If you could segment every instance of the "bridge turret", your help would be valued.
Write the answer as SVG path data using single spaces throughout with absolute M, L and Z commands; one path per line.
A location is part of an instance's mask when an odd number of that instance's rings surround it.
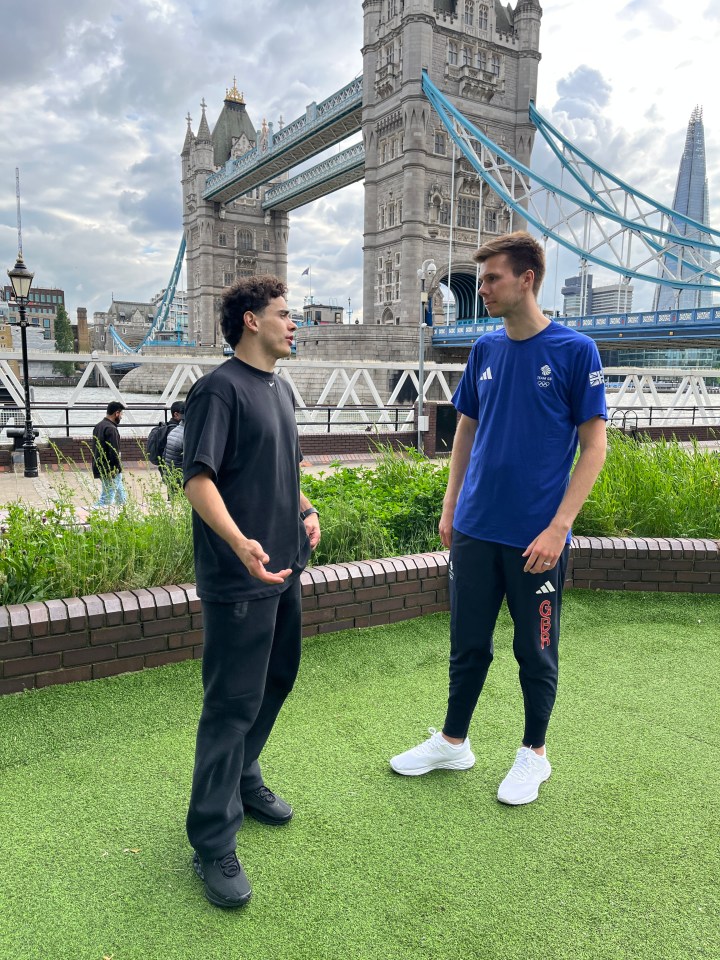
M 218 348 L 223 341 L 218 327 L 221 292 L 239 277 L 262 273 L 277 274 L 283 281 L 287 275 L 288 215 L 281 211 L 263 212 L 262 197 L 265 187 L 258 187 L 226 203 L 204 198 L 207 180 L 219 167 L 252 149 L 256 141 L 255 129 L 246 111 L 244 96 L 238 90 L 234 79 L 232 89 L 227 89 L 222 109 L 212 131 L 208 123 L 205 99 L 201 103 L 202 113 L 197 135 L 193 136 L 189 121 L 182 153 L 183 223 L 186 242 L 186 264 L 188 291 L 188 312 L 192 339 L 203 348 Z
M 528 119 L 528 106 L 530 101 L 536 99 L 538 66 L 541 56 L 539 49 L 539 39 L 542 10 L 537 0 L 519 0 L 515 9 L 514 24 L 519 46 L 517 93 L 517 109 L 518 113 L 515 142 L 515 156 L 526 165 L 530 165 L 534 128 Z

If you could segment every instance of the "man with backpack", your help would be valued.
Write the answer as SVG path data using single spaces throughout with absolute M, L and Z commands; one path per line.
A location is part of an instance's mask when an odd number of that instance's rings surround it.
M 169 425 L 171 429 L 167 433 L 164 450 L 162 454 L 160 468 L 164 479 L 167 484 L 175 471 L 183 472 L 184 422 L 185 402 L 177 401 L 171 405 L 171 412 L 173 419 Z M 172 489 L 172 483 L 169 488 Z
M 183 401 L 174 401 L 170 408 L 171 418 L 169 422 L 161 422 L 150 432 L 146 445 L 146 451 L 149 462 L 159 467 L 164 480 L 167 472 L 166 467 L 170 462 L 182 470 L 182 441 L 179 446 L 179 460 L 169 460 L 166 456 L 166 448 L 169 436 L 183 421 L 185 405 Z M 177 458 L 177 451 L 175 451 L 175 458 Z

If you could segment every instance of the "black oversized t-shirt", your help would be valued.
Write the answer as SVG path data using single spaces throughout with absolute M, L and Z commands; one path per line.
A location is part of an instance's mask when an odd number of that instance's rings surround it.
M 251 576 L 233 550 L 193 510 L 193 536 L 198 596 L 209 602 L 233 602 L 264 597 L 282 592 L 304 567 L 310 554 L 309 540 L 299 514 L 299 464 L 301 457 L 291 389 L 285 381 L 233 357 L 199 380 L 191 389 L 186 400 L 184 442 L 184 482 L 208 469 L 234 521 L 245 536 L 259 542 L 270 558 L 265 567 L 272 572 L 291 567 L 294 575 L 282 584 L 267 584 Z

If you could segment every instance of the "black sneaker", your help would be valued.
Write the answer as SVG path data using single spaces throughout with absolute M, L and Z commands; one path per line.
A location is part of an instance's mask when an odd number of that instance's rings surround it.
M 264 785 L 254 791 L 242 795 L 242 801 L 245 812 L 262 823 L 272 825 L 283 825 L 289 822 L 293 815 L 293 808 Z
M 207 899 L 215 906 L 226 908 L 234 908 L 242 906 L 250 900 L 252 892 L 248 879 L 234 851 L 217 860 L 202 860 L 196 850 L 193 859 L 193 867 L 198 876 L 204 881 L 204 892 Z

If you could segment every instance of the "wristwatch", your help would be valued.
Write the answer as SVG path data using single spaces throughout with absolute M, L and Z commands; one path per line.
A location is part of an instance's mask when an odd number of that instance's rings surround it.
M 300 513 L 300 518 L 303 522 L 310 516 L 314 514 L 320 516 L 318 511 L 315 507 L 311 507 L 306 510 Z

